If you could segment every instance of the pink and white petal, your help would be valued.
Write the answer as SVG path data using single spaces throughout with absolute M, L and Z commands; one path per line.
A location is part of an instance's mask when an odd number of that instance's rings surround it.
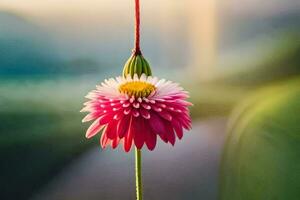
M 151 118 L 147 121 L 149 121 L 150 126 L 154 132 L 158 134 L 158 133 L 162 133 L 165 132 L 165 128 L 162 120 L 158 115 L 153 112 L 151 112 Z
M 112 141 L 111 145 L 114 150 L 118 145 L 120 140 L 120 138 L 118 136 L 116 137 L 112 140 Z
M 188 114 L 189 113 L 173 113 L 173 117 L 177 119 L 183 127 L 184 128 L 188 130 L 190 130 L 191 126 L 191 119 Z
M 182 127 L 179 122 L 175 119 L 172 120 L 172 125 L 175 131 L 178 138 L 181 139 L 183 136 L 183 131 Z
M 86 105 L 79 111 L 82 112 L 90 112 L 101 109 L 101 108 L 98 102 L 96 103 L 92 102 L 92 103 Z
M 137 109 L 132 109 L 132 115 L 135 117 L 139 117 L 140 115 L 139 110 Z
M 118 121 L 117 128 L 117 133 L 120 138 L 122 138 L 127 134 L 129 127 L 131 119 L 131 116 L 126 115 L 124 116 Z
M 150 151 L 154 150 L 154 149 L 156 145 L 157 138 L 156 134 L 152 131 L 151 132 L 151 127 L 150 129 L 149 125 L 145 124 L 145 142 L 147 146 Z
M 141 104 L 144 109 L 150 110 L 151 108 L 151 106 L 150 105 L 146 103 L 143 103 Z
M 113 119 L 113 115 L 114 117 L 113 113 L 110 113 L 103 115 L 99 118 L 101 126 L 102 125 L 108 124 L 110 121 L 114 120 Z
M 160 107 L 156 105 L 152 105 L 152 109 L 157 112 L 161 112 L 162 111 L 162 107 L 161 109 Z
M 151 117 L 150 112 L 148 110 L 141 108 L 140 111 L 142 117 L 146 119 L 150 119 Z
M 140 81 L 145 82 L 147 80 L 147 76 L 143 73 L 140 78 Z
M 104 148 L 108 145 L 109 141 L 108 136 L 107 138 L 106 134 L 103 133 L 101 136 L 100 143 L 102 148 Z
M 140 149 L 141 149 L 144 143 L 145 139 L 145 132 L 144 123 L 144 119 L 140 117 L 136 117 L 138 118 L 133 118 L 132 122 L 133 126 L 132 124 L 134 138 L 134 142 L 137 148 Z
M 171 121 L 172 119 L 172 115 L 168 112 L 164 110 L 162 112 L 158 112 L 159 115 L 163 118 L 168 121 Z
M 124 138 L 124 148 L 125 152 L 129 152 L 131 148 L 134 135 L 133 135 L 134 133 L 132 125 L 132 122 L 133 118 L 131 118 L 128 131 Z
M 129 115 L 131 112 L 132 108 L 130 107 L 126 108 L 123 110 L 124 115 Z
M 113 120 L 110 122 L 109 122 L 105 130 L 105 133 L 109 139 L 113 139 L 117 137 L 117 129 L 116 124 L 117 126 L 117 121 Z
M 90 113 L 83 118 L 82 121 L 82 122 L 86 122 L 96 119 L 100 117 L 102 112 L 93 112 L 91 113 Z
M 99 119 L 98 119 L 94 121 L 90 126 L 86 132 L 86 138 L 90 138 L 97 134 L 103 127 L 99 122 Z
M 174 131 L 170 123 L 171 122 L 166 122 L 165 125 L 166 129 L 166 133 L 168 141 L 174 146 L 175 144 L 175 140 L 176 140 Z

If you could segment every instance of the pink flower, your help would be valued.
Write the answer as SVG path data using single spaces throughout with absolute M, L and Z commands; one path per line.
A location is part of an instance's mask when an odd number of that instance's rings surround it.
M 183 129 L 191 130 L 191 120 L 188 108 L 192 104 L 186 101 L 188 94 L 176 83 L 163 79 L 159 80 L 158 78 L 142 74 L 140 78 L 135 74 L 132 79 L 130 75 L 125 78 L 121 77 L 113 78 L 106 80 L 98 86 L 85 97 L 90 100 L 83 104 L 85 105 L 81 112 L 90 112 L 82 121 L 85 122 L 95 120 L 88 129 L 85 137 L 90 138 L 96 135 L 99 131 L 103 129 L 103 131 L 100 142 L 103 148 L 110 144 L 115 149 L 121 141 L 124 145 L 124 149 L 127 153 L 131 149 L 132 143 L 140 150 L 145 143 L 149 150 L 155 149 L 158 134 L 164 142 L 174 144 L 177 136 L 180 140 L 183 136 Z

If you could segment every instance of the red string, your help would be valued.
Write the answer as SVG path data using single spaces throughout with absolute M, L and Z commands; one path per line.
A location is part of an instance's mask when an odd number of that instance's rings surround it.
M 137 54 L 141 54 L 140 45 L 140 7 L 139 0 L 135 0 L 135 44 L 134 53 Z

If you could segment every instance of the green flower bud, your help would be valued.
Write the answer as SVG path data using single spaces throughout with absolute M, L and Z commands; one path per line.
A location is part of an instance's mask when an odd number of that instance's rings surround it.
M 126 77 L 129 73 L 133 79 L 134 74 L 137 74 L 139 78 L 142 74 L 149 76 L 153 75 L 152 74 L 151 69 L 149 64 L 144 57 L 140 54 L 132 54 L 125 64 L 123 70 L 123 76 Z

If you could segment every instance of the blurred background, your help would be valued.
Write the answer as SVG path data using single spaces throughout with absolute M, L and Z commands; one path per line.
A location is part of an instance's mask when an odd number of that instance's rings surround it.
M 141 1 L 141 44 L 144 55 L 151 64 L 154 75 L 180 82 L 189 92 L 194 105 L 191 109 L 194 129 L 173 147 L 160 143 L 153 152 L 144 151 L 144 171 L 145 199 L 231 199 L 243 200 L 278 199 L 299 199 L 299 157 L 300 81 L 300 2 L 296 0 L 271 0 L 267 1 L 249 0 L 240 1 L 236 0 L 189 0 L 183 1 L 163 0 Z M 133 47 L 134 0 L 68 0 L 63 2 L 58 0 L 0 0 L 0 195 L 0 199 L 19 200 L 33 199 L 37 200 L 124 199 L 135 199 L 133 152 L 126 154 L 121 151 L 101 150 L 96 139 L 86 140 L 84 136 L 88 124 L 81 124 L 83 114 L 79 112 L 85 100 L 84 96 L 105 78 L 119 75 Z M 231 192 L 240 178 L 232 164 L 239 170 L 245 170 L 245 159 L 259 162 L 244 174 L 261 174 L 262 180 L 251 176 L 252 182 L 247 180 L 244 187 Z M 267 164 L 260 163 L 260 155 L 274 158 L 270 170 L 275 173 L 256 173 Z M 294 179 L 273 179 L 279 171 L 286 176 Z M 254 146 L 243 151 L 243 145 L 251 140 Z M 244 140 L 236 139 L 236 135 L 247 135 Z M 269 191 L 267 187 L 271 183 L 278 185 Z M 283 146 L 274 141 L 288 141 Z M 253 154 L 257 150 L 269 152 Z M 272 197 L 276 188 L 279 194 Z M 240 142 L 242 147 L 234 148 Z M 229 196 L 238 190 L 239 194 Z M 236 151 L 244 152 L 235 156 Z M 267 145 L 274 147 L 266 150 Z

